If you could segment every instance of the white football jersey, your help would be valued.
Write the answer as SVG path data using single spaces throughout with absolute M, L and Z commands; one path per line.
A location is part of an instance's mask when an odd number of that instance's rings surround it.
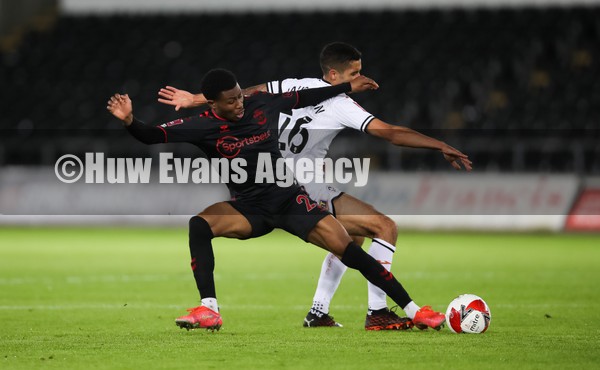
M 364 132 L 367 126 L 375 117 L 365 110 L 352 99 L 345 94 L 342 94 L 324 101 L 318 105 L 293 110 L 289 112 L 282 112 L 279 117 L 279 148 L 284 158 L 307 158 L 312 160 L 325 157 L 332 141 L 339 132 L 346 128 L 350 128 Z M 287 79 L 280 81 L 272 81 L 266 84 L 269 93 L 282 93 L 306 89 L 330 86 L 330 84 L 321 79 L 310 78 L 302 79 Z

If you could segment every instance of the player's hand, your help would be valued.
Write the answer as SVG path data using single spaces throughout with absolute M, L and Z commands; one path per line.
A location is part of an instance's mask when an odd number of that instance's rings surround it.
M 365 76 L 360 75 L 351 81 L 350 81 L 353 93 L 356 92 L 362 92 L 368 90 L 375 90 L 379 88 L 379 85 L 373 80 Z
M 107 110 L 117 118 L 124 122 L 127 127 L 133 122 L 133 113 L 132 103 L 128 95 L 115 94 L 108 100 L 107 105 Z
M 468 171 L 472 171 L 472 162 L 468 158 L 468 156 L 454 148 L 449 145 L 445 144 L 441 150 L 444 157 L 456 170 L 461 170 L 461 164 Z
M 195 106 L 194 101 L 194 94 L 187 91 L 178 89 L 170 86 L 165 87 L 160 89 L 158 95 L 161 97 L 157 100 L 161 103 L 174 106 L 176 111 L 179 111 L 180 108 L 191 108 Z M 203 104 L 201 101 L 199 105 Z

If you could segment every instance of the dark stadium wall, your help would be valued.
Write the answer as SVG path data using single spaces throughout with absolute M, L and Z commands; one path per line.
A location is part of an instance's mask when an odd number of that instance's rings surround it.
M 10 0 L 0 0 L 0 37 L 5 37 L 19 28 L 26 24 L 34 17 L 50 9 L 56 8 L 58 1 L 56 0 L 22 0 L 18 1 Z
M 281 11 L 307 11 L 324 10 L 347 11 L 381 9 L 412 9 L 435 8 L 501 7 L 546 6 L 570 6 L 599 4 L 600 0 L 417 0 L 372 0 L 368 1 L 360 0 L 329 0 L 325 1 L 317 0 L 291 1 L 269 0 L 241 0 L 224 2 L 219 0 L 172 0 L 167 2 L 162 0 L 131 0 L 127 1 L 115 0 L 61 0 L 61 7 L 63 12 L 71 14 L 84 13 L 115 13 L 128 12 L 133 13 L 156 12 L 162 13 L 197 12 L 221 12 L 225 11 L 242 12 Z
M 56 175 L 60 157 L 86 158 L 87 153 L 102 153 L 106 158 L 157 159 L 160 151 L 172 152 L 178 158 L 195 158 L 199 152 L 190 146 L 149 147 L 133 140 L 106 111 L 105 100 L 114 92 L 128 93 L 135 102 L 137 117 L 147 122 L 167 122 L 185 115 L 155 101 L 158 89 L 167 84 L 196 92 L 203 73 L 216 65 L 235 70 L 243 86 L 289 77 L 319 77 L 317 54 L 325 41 L 349 40 L 363 51 L 364 73 L 382 84 L 379 92 L 354 97 L 368 111 L 389 122 L 408 126 L 443 140 L 460 149 L 472 159 L 475 173 L 456 182 L 448 172 L 454 171 L 435 151 L 401 150 L 359 133 L 344 132 L 334 141 L 329 155 L 333 158 L 370 158 L 373 172 L 368 189 L 352 189 L 348 192 L 365 199 L 390 215 L 408 211 L 395 221 L 412 228 L 464 228 L 469 223 L 474 229 L 561 230 L 582 182 L 600 175 L 600 131 L 597 126 L 600 115 L 600 6 L 534 8 L 411 10 L 380 11 L 384 1 L 369 2 L 369 11 L 319 11 L 255 14 L 244 13 L 251 2 L 244 0 L 233 1 L 239 12 L 233 14 L 217 13 L 183 12 L 182 7 L 193 2 L 170 0 L 168 9 L 155 8 L 157 1 L 129 2 L 129 9 L 111 0 L 100 2 L 63 0 L 62 11 L 53 27 L 45 31 L 32 29 L 14 50 L 0 50 L 0 100 L 2 104 L 0 151 L 0 224 L 37 224 L 67 217 L 66 223 L 84 222 L 72 215 L 107 216 L 103 222 L 118 224 L 123 220 L 109 217 L 116 214 L 144 224 L 139 215 L 162 215 L 170 223 L 173 215 L 191 214 L 221 196 L 195 184 L 175 184 L 157 188 L 152 183 L 142 186 L 121 184 L 85 182 L 65 183 Z M 540 4 L 540 1 L 424 1 L 418 3 L 444 6 L 494 4 L 506 6 Z M 136 196 L 153 194 L 178 196 L 157 209 L 140 208 Z M 499 204 L 531 204 L 536 207 L 517 214 L 502 209 L 502 218 L 477 216 L 497 209 Z M 197 35 L 220 28 L 224 21 L 233 26 L 223 35 L 198 41 Z M 421 205 L 444 203 L 445 209 L 412 208 L 411 199 L 422 199 Z M 583 210 L 596 209 L 585 205 L 595 199 L 585 195 Z M 205 0 L 202 10 L 207 11 L 217 2 Z M 539 200 L 546 199 L 553 208 L 543 208 Z M 571 1 L 567 4 L 600 3 L 596 1 Z M 189 200 L 194 196 L 211 194 L 207 199 Z M 433 182 L 431 173 L 444 175 Z M 254 3 L 266 7 L 272 0 Z M 457 212 L 465 217 L 454 217 L 448 212 Z M 85 15 L 95 9 L 100 14 Z

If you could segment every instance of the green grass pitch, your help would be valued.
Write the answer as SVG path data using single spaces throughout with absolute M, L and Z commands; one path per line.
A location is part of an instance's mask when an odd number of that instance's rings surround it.
M 310 306 L 324 251 L 282 232 L 247 241 L 215 239 L 217 293 L 225 325 L 217 332 L 180 330 L 173 319 L 198 303 L 198 296 L 189 266 L 186 229 L 153 229 L 1 228 L 0 239 L 0 369 L 319 369 L 544 368 L 598 368 L 600 361 L 600 235 L 534 234 L 400 233 L 393 271 L 419 305 L 429 304 L 443 312 L 449 302 L 460 293 L 480 294 L 491 307 L 492 319 L 489 331 L 482 335 L 457 335 L 448 331 L 366 332 L 363 327 L 366 308 L 366 283 L 358 272 L 348 271 L 332 303 L 331 312 L 344 328 L 301 328 L 302 320 Z

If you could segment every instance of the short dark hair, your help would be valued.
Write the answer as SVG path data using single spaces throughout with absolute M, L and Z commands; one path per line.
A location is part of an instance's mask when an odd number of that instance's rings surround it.
M 216 68 L 218 69 L 213 69 L 206 73 L 202 80 L 200 89 L 207 100 L 216 100 L 222 92 L 233 89 L 237 84 L 236 76 L 230 71 L 222 68 Z
M 320 56 L 320 62 L 321 68 L 324 74 L 328 73 L 330 69 L 335 69 L 339 71 L 343 70 L 349 62 L 356 61 L 361 59 L 361 52 L 351 45 L 343 42 L 334 42 L 326 45 L 322 50 Z

